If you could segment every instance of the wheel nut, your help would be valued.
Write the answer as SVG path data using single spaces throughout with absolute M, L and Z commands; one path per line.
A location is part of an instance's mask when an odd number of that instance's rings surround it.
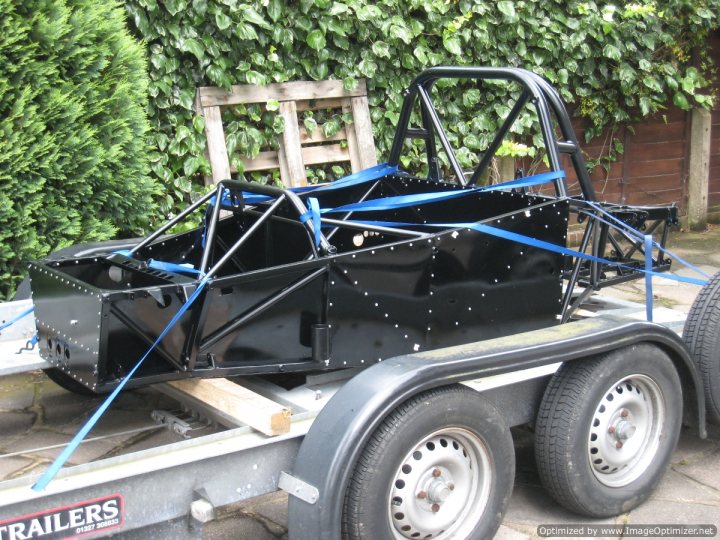
M 437 477 L 441 476 L 442 473 L 440 469 L 439 468 L 435 468 L 432 472 L 432 476 L 437 478 Z
M 447 486 L 449 490 L 453 491 L 455 488 L 455 487 L 454 483 L 448 483 Z
M 617 441 L 615 446 L 616 446 L 617 449 L 619 449 L 623 447 L 623 443 L 621 441 Z
M 629 411 L 627 409 L 623 409 L 621 412 L 621 416 L 625 418 L 625 417 L 629 416 Z
M 420 499 L 425 499 L 427 496 L 427 492 L 425 491 L 421 491 L 417 494 L 417 498 Z
M 610 426 L 608 429 L 608 433 L 612 434 L 615 433 L 616 430 L 614 426 Z
M 438 512 L 440 508 L 439 504 L 435 503 L 434 503 L 431 508 L 434 513 L 436 513 Z

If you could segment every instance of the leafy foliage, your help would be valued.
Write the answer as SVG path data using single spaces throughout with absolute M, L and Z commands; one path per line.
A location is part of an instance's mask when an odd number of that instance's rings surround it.
M 284 1 L 280 0 L 125 0 L 136 32 L 148 43 L 150 55 L 150 113 L 154 126 L 153 172 L 170 188 L 162 206 L 167 212 L 202 188 L 192 181 L 198 172 L 209 173 L 201 122 L 193 113 L 195 88 L 202 85 L 263 84 L 293 80 L 337 78 L 352 88 L 358 78 L 368 78 L 373 125 L 380 157 L 387 155 L 405 88 L 420 70 L 435 65 L 460 65 L 523 66 L 545 75 L 579 114 L 591 118 L 594 127 L 586 132 L 589 138 L 606 127 L 658 111 L 671 102 L 682 108 L 710 105 L 707 56 L 703 53 L 709 30 L 718 26 L 719 0 L 665 0 L 661 3 L 645 0 L 627 4 L 604 1 L 552 0 L 503 0 L 496 2 L 429 0 Z M 484 97 L 477 92 L 453 92 L 443 101 L 444 111 L 472 121 L 473 125 L 493 129 L 497 110 L 483 110 Z M 243 120 L 226 126 L 226 133 L 242 153 L 270 145 L 273 129 L 266 134 Z M 463 164 L 472 164 L 485 142 L 479 138 L 464 140 L 468 124 L 460 122 L 452 126 L 450 138 L 461 143 L 458 154 Z M 697 47 L 701 52 L 699 64 L 693 61 L 692 50 Z M 523 133 L 529 126 L 515 126 L 514 131 Z M 305 117 L 305 126 L 319 121 Z
M 7 296 L 24 274 L 26 262 L 72 243 L 108 239 L 119 233 L 132 234 L 141 232 L 156 209 L 153 200 L 156 183 L 148 174 L 146 135 L 149 126 L 146 115 L 147 89 L 146 61 L 142 48 L 127 32 L 124 10 L 111 3 L 88 0 L 0 0 L 0 98 L 0 297 Z

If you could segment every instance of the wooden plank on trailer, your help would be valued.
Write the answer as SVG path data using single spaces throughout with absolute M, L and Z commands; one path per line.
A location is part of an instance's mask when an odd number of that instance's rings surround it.
M 232 86 L 230 90 L 214 87 L 199 87 L 200 104 L 204 107 L 239 104 L 256 103 L 263 103 L 273 99 L 280 101 L 314 100 L 325 98 L 339 98 L 366 95 L 366 87 L 364 81 L 359 81 L 358 87 L 353 90 L 346 90 L 343 86 L 343 82 L 338 80 L 325 80 L 323 81 L 300 81 L 280 83 L 274 83 L 263 86 L 257 85 L 244 85 Z
M 290 187 L 298 187 L 307 185 L 307 178 L 301 152 L 300 138 L 296 104 L 292 101 L 280 102 L 279 112 L 284 119 L 284 129 L 280 146 L 281 177 L 284 183 Z M 283 164 L 287 169 L 287 174 L 283 174 L 282 168 Z
M 246 424 L 266 435 L 271 436 L 280 435 L 286 433 L 290 430 L 291 416 L 291 409 L 262 396 L 227 379 L 187 379 L 165 383 L 183 394 L 200 401 L 206 406 L 219 410 L 225 415 L 237 419 L 238 423 Z
M 219 181 L 230 178 L 230 167 L 221 116 L 220 108 L 216 106 L 212 107 L 203 107 L 203 114 L 205 117 L 205 128 L 209 158 L 212 172 L 212 183 L 216 185 Z

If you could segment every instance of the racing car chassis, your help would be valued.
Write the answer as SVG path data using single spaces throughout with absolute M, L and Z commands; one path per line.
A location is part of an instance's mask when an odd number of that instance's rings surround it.
M 136 386 L 178 378 L 309 371 L 369 366 L 389 357 L 497 337 L 567 322 L 588 293 L 608 285 L 642 276 L 639 267 L 660 271 L 670 268 L 663 251 L 669 225 L 676 223 L 675 207 L 635 207 L 598 203 L 567 113 L 556 91 L 542 78 L 526 70 L 506 68 L 433 68 L 422 73 L 408 88 L 388 163 L 333 183 L 297 190 L 226 180 L 143 240 L 126 250 L 109 253 L 99 250 L 79 256 L 31 263 L 30 271 L 41 355 L 60 371 L 96 393 L 116 387 L 192 294 L 202 286 L 199 296 L 150 355 L 127 385 Z M 519 88 L 519 97 L 474 171 L 466 175 L 454 153 L 431 94 L 438 79 L 500 80 Z M 532 177 L 498 185 L 478 186 L 498 148 L 528 104 L 533 106 L 543 138 L 554 196 L 530 191 Z M 411 176 L 397 168 L 407 139 L 425 141 L 428 177 Z M 570 216 L 586 225 L 578 252 L 565 251 Z M 570 158 L 581 192 L 570 196 L 561 161 L 563 153 Z M 199 227 L 169 235 L 171 229 L 202 213 L 206 213 Z M 443 153 L 453 178 L 442 181 L 439 151 Z M 659 238 L 654 254 L 642 236 L 655 233 Z

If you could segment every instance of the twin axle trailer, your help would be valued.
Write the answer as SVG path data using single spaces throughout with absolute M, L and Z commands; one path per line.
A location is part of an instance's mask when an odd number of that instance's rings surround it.
M 545 487 L 559 503 L 579 514 L 597 517 L 616 515 L 642 503 L 661 479 L 674 448 L 683 419 L 694 422 L 704 438 L 706 417 L 720 421 L 720 318 L 717 313 L 720 277 L 711 278 L 693 306 L 681 336 L 668 326 L 627 318 L 627 309 L 608 309 L 589 319 L 581 315 L 595 290 L 644 276 L 649 290 L 648 319 L 652 319 L 652 276 L 670 269 L 670 255 L 665 248 L 668 229 L 678 221 L 676 207 L 638 207 L 598 202 L 564 105 L 555 90 L 543 78 L 519 68 L 433 68 L 420 74 L 408 89 L 388 162 L 329 184 L 289 190 L 227 179 L 144 240 L 73 247 L 29 266 L 40 356 L 50 364 L 45 373 L 64 388 L 77 393 L 103 394 L 128 388 L 194 378 L 243 377 L 244 384 L 296 411 L 288 433 L 267 439 L 244 427 L 126 456 L 63 469 L 42 492 L 31 491 L 34 477 L 0 483 L 0 527 L 16 518 L 89 500 L 97 519 L 118 511 L 127 530 L 191 514 L 203 520 L 216 507 L 281 488 L 290 493 L 289 538 L 491 538 L 500 524 L 513 486 L 514 456 L 510 427 L 528 424 L 534 431 L 537 465 Z M 464 172 L 441 118 L 463 85 L 515 99 L 473 171 Z M 548 171 L 484 186 L 492 160 L 518 120 L 529 113 L 538 130 Z M 416 175 L 400 170 L 401 155 L 416 146 L 423 148 L 425 164 Z M 579 248 L 566 247 L 569 223 L 584 226 Z

